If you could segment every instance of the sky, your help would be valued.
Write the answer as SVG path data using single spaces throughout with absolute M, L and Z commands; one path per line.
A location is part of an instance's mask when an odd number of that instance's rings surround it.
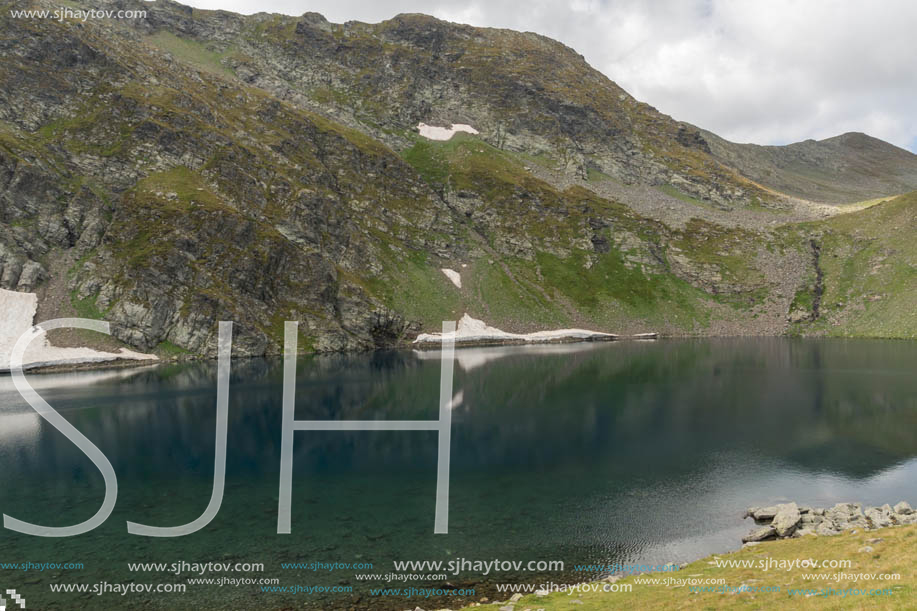
M 917 17 L 917 3 L 910 0 L 527 0 L 312 0 L 180 0 L 198 8 L 223 9 L 246 14 L 263 11 L 298 15 L 313 10 L 338 23 L 350 20 L 377 22 L 404 12 L 420 12 L 458 23 L 536 32 L 557 39 L 580 52 L 588 62 L 639 99 L 676 118 L 710 130 L 732 141 L 779 145 L 811 138 L 820 139 L 851 131 L 864 132 L 917 153 L 917 36 L 913 35 Z

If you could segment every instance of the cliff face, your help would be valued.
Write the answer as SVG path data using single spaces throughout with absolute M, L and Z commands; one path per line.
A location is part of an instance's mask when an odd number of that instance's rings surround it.
M 39 293 L 42 318 L 73 313 L 111 320 L 116 337 L 142 350 L 214 352 L 217 320 L 236 320 L 238 354 L 273 354 L 281 349 L 283 320 L 299 320 L 303 349 L 336 350 L 394 346 L 465 312 L 512 332 L 575 324 L 616 332 L 651 330 L 696 334 L 834 331 L 814 326 L 805 298 L 815 266 L 811 245 L 848 228 L 797 223 L 825 214 L 743 176 L 714 138 L 639 103 L 564 46 L 537 35 L 456 25 L 409 14 L 378 24 L 330 24 L 316 14 L 293 17 L 198 11 L 170 2 L 145 3 L 117 0 L 100 6 L 148 11 L 147 19 L 78 21 L 12 18 L 4 5 L 0 33 L 0 287 Z M 481 132 L 438 143 L 417 136 L 415 125 L 468 123 Z M 881 196 L 909 182 L 892 179 L 875 182 Z M 463 287 L 455 287 L 439 268 L 459 271 Z M 837 241 L 857 252 L 868 246 L 853 239 Z M 822 303 L 818 319 L 838 306 Z M 907 253 L 892 252 L 888 258 L 909 261 Z M 842 308 L 865 301 L 853 294 Z M 839 317 L 838 333 L 853 319 Z M 914 334 L 909 322 L 897 335 Z

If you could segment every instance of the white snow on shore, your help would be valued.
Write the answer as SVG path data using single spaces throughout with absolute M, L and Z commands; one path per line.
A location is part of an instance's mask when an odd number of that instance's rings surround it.
M 53 365 L 69 365 L 112 361 L 121 359 L 158 361 L 156 356 L 132 351 L 123 348 L 117 353 L 102 352 L 87 348 L 66 348 L 51 346 L 44 335 L 32 342 L 26 350 L 23 365 L 23 369 Z M 33 321 L 37 308 L 37 295 L 33 293 L 22 293 L 0 289 L 0 371 L 9 371 L 11 353 L 14 346 L 21 335 L 33 326 Z
M 461 274 L 454 270 L 446 268 L 442 268 L 441 270 L 457 288 L 461 289 L 462 285 Z
M 456 132 L 464 132 L 472 134 L 479 134 L 478 130 L 467 124 L 452 124 L 449 128 L 429 125 L 421 122 L 417 125 L 420 135 L 431 140 L 444 141 L 449 141 Z
M 458 323 L 456 331 L 445 336 L 441 333 L 421 334 L 414 340 L 414 344 L 442 343 L 444 337 L 452 337 L 457 345 L 465 343 L 477 343 L 493 341 L 498 342 L 506 341 L 530 343 L 538 343 L 571 340 L 606 339 L 614 339 L 616 335 L 581 329 L 562 329 L 536 332 L 525 334 L 510 333 L 487 325 L 483 321 L 472 318 L 466 312 Z

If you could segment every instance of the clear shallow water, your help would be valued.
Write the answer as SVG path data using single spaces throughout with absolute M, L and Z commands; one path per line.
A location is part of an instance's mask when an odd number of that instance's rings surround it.
M 36 572 L 0 570 L 0 586 L 17 588 L 34 608 L 81 608 L 104 603 L 104 608 L 414 608 L 403 598 L 373 596 L 354 573 L 391 573 L 393 560 L 564 560 L 566 572 L 449 575 L 450 585 L 477 587 L 475 599 L 492 595 L 493 582 L 580 582 L 596 575 L 572 570 L 575 564 L 684 562 L 706 554 L 736 548 L 751 524 L 740 519 L 745 506 L 789 500 L 823 506 L 846 500 L 874 504 L 917 501 L 917 343 L 837 340 L 734 339 L 470 349 L 458 350 L 454 389 L 463 399 L 453 411 L 450 534 L 433 535 L 437 440 L 435 432 L 296 432 L 292 535 L 276 535 L 282 362 L 240 359 L 232 364 L 226 494 L 219 515 L 204 531 L 180 539 L 158 540 L 127 535 L 125 521 L 168 527 L 193 520 L 206 508 L 212 483 L 217 364 L 207 363 L 138 370 L 29 376 L 37 391 L 107 455 L 119 477 L 119 504 L 105 525 L 85 536 L 51 541 L 0 530 L 0 562 L 83 562 L 84 570 Z M 70 442 L 30 411 L 6 377 L 0 380 L 0 511 L 39 524 L 61 526 L 85 520 L 97 510 L 104 490 L 99 472 Z M 302 359 L 297 378 L 297 419 L 436 419 L 439 389 L 439 354 L 398 352 Z M 352 585 L 353 594 L 267 594 L 258 586 L 191 586 L 185 595 L 50 595 L 50 583 L 183 583 L 188 576 L 129 572 L 127 562 L 226 562 L 264 562 L 264 574 L 220 574 L 207 576 L 279 577 L 281 585 Z M 281 562 L 373 562 L 373 570 L 321 572 L 282 570 Z M 450 606 L 448 599 L 420 606 Z

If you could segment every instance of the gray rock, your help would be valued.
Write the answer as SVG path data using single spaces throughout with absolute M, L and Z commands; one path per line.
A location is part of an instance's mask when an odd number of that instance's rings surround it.
M 763 526 L 752 531 L 742 538 L 743 543 L 763 541 L 769 539 L 776 538 L 777 532 L 773 526 Z
M 800 521 L 801 515 L 795 502 L 784 504 L 777 505 L 778 510 L 773 520 L 772 525 L 779 537 L 786 537 L 791 535 L 796 528 Z
M 776 516 L 778 509 L 776 506 L 768 506 L 770 507 L 756 508 L 752 515 L 755 520 L 763 522 L 772 520 Z
M 894 506 L 894 513 L 900 514 L 907 515 L 914 513 L 914 511 L 908 503 L 904 501 L 901 501 Z
M 839 534 L 840 530 L 834 527 L 833 523 L 829 521 L 825 521 L 818 525 L 815 530 L 816 535 L 821 536 L 831 536 Z
M 517 602 L 524 596 L 520 593 L 515 593 L 510 597 L 509 601 L 515 603 L 513 602 Z
M 825 520 L 823 516 L 815 514 L 810 512 L 802 514 L 800 522 L 800 526 L 809 526 L 814 527 L 821 523 Z
M 858 549 L 858 553 L 871 553 L 873 550 L 873 548 L 869 546 L 865 546 Z
M 839 503 L 830 508 L 825 511 L 825 518 L 833 522 L 835 528 L 842 531 L 860 527 L 865 528 L 868 524 L 859 503 Z
M 33 261 L 28 261 L 23 264 L 21 273 L 18 280 L 17 288 L 22 291 L 32 291 L 41 281 L 47 277 L 47 273 L 41 264 Z
M 893 525 L 890 508 L 887 505 L 880 508 L 872 507 L 866 509 L 865 514 L 866 517 L 873 528 L 885 528 Z

